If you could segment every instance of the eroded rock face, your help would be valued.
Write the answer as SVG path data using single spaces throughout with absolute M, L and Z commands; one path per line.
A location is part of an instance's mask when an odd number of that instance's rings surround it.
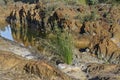
M 93 50 L 94 50 L 93 53 L 97 55 L 97 57 L 102 59 L 108 62 L 112 63 L 119 64 L 120 59 L 119 58 L 120 54 L 119 53 L 119 49 L 117 45 L 111 40 L 108 38 L 109 39 L 106 38 L 102 40 L 101 39 L 99 43 L 98 41 L 98 45 L 97 43 L 96 45 Z
M 32 50 L 27 49 L 22 46 L 18 45 L 20 44 L 15 44 L 14 42 L 7 40 L 1 37 L 0 38 L 0 75 L 2 80 L 4 73 L 6 73 L 6 75 L 9 71 L 9 74 L 5 76 L 7 78 L 8 76 L 11 80 L 13 78 L 15 80 L 20 79 L 27 80 L 25 79 L 30 80 L 28 79 L 37 80 L 71 80 L 71 78 L 62 72 L 57 68 L 51 64 L 49 64 L 51 63 L 47 60 L 41 55 L 41 59 L 40 56 L 39 59 L 33 58 L 29 58 L 29 59 L 26 57 L 30 55 L 24 56 L 22 56 L 22 54 L 26 54 L 25 55 L 29 53 L 34 55 L 35 58 L 35 53 L 32 53 Z M 38 55 L 36 55 L 37 56 L 38 58 Z M 38 54 L 37 52 L 36 54 Z M 20 77 L 17 77 L 18 76 Z
M 105 80 L 106 78 L 107 80 L 119 80 L 120 78 L 119 76 L 120 76 L 120 73 L 118 69 L 120 68 L 119 66 L 120 66 L 120 65 L 112 65 L 112 64 L 95 64 L 95 63 L 86 64 L 86 68 L 84 69 L 85 72 L 88 73 L 88 76 L 89 76 L 90 80 L 97 80 L 98 79 L 98 80 L 100 79 L 100 80 Z M 116 71 L 117 71 L 117 72 Z M 116 74 L 117 73 L 117 74 Z
M 73 30 L 73 31 L 78 30 L 77 32 L 79 32 L 80 29 L 82 25 L 79 20 L 75 19 L 75 17 L 76 17 L 78 13 L 75 9 L 66 7 L 61 7 L 57 9 L 56 9 L 52 16 L 49 18 L 53 18 L 54 19 L 52 23 L 54 23 L 54 21 L 56 21 L 58 26 L 62 28 L 65 28 Z M 52 26 L 50 23 L 51 27 L 53 27 L 55 26 Z
M 111 63 L 114 63 L 119 64 L 119 60 L 120 61 L 118 57 L 120 56 L 119 51 L 119 30 L 120 32 L 118 25 L 118 24 L 109 25 L 109 24 L 105 22 L 100 21 L 88 22 L 90 21 L 84 23 L 84 29 L 83 27 L 84 32 L 90 35 L 91 37 L 90 39 L 89 37 L 87 38 L 91 40 L 90 41 L 90 45 L 88 46 L 91 52 L 92 53 L 96 55 L 100 58 L 102 58 L 107 61 Z
M 12 52 L 2 51 L 0 53 L 0 70 L 4 71 L 5 70 L 9 70 L 13 68 L 18 65 L 22 65 L 20 66 L 24 65 L 22 64 L 24 59 L 22 61 L 19 57 L 19 56 L 14 55 Z M 24 61 L 24 63 L 25 63 L 25 62 Z
M 4 26 L 6 25 L 6 17 L 9 16 L 10 12 L 11 12 L 10 7 L 14 6 L 13 5 L 9 5 L 9 7 L 7 9 L 5 5 L 0 5 L 0 15 L 1 13 L 0 18 L 0 24 Z
M 118 23 L 114 23 L 111 27 L 111 29 L 110 30 L 113 36 L 111 39 L 119 48 L 120 37 L 120 33 L 119 35 L 120 31 L 120 25 Z
M 68 17 L 69 18 L 74 18 L 76 15 L 76 13 L 74 9 L 70 8 L 68 8 L 64 6 L 64 7 L 59 8 L 55 11 L 54 16 L 55 14 L 57 18 L 60 19 L 67 17 L 66 18 Z
M 97 35 L 100 38 L 110 37 L 111 35 L 108 30 L 109 30 L 109 28 L 108 29 L 109 25 L 104 25 L 104 23 L 102 21 L 94 21 L 94 22 L 91 22 L 89 21 L 84 23 L 85 25 L 84 26 L 85 33 L 89 33 L 89 35 L 94 36 Z M 104 26 L 103 25 L 104 25 Z
M 61 72 L 56 68 L 54 67 L 53 69 L 53 66 L 52 66 L 46 62 L 44 61 L 31 61 L 25 65 L 24 70 L 28 72 L 29 73 L 31 73 L 37 75 L 43 80 L 49 79 L 50 80 L 59 80 L 57 79 L 62 80 L 71 80 L 70 77 L 69 77 L 65 74 Z
M 0 76 L 5 74 L 2 74 L 2 72 L 5 72 L 6 74 L 6 71 L 10 73 L 8 74 L 12 74 L 8 76 L 10 78 L 8 79 L 16 78 L 11 75 L 16 74 L 16 76 L 22 76 L 23 78 L 23 80 L 30 79 L 34 80 L 36 77 L 36 80 L 72 80 L 72 79 L 63 73 L 53 66 L 47 62 L 42 60 L 38 61 L 32 60 L 26 60 L 26 59 L 19 56 L 12 54 L 14 53 L 2 51 L 0 53 L 0 71 L 1 69 L 0 73 L 1 72 Z M 28 78 L 29 74 L 30 75 L 33 74 L 35 75 L 31 76 L 31 78 Z M 18 77 L 17 79 L 22 79 Z M 24 76 L 22 75 L 25 74 Z M 14 71 L 15 70 L 17 71 Z
M 9 18 L 7 18 L 9 23 L 15 26 L 19 26 L 18 25 L 20 26 L 25 25 L 29 27 L 34 26 L 36 28 L 40 28 L 41 26 L 44 27 L 44 21 L 43 21 L 45 17 L 45 15 L 44 8 L 45 8 L 42 3 L 37 3 L 39 4 L 29 4 L 31 5 L 27 4 L 22 4 L 22 6 L 15 6 L 15 7 L 10 14 L 11 15 L 7 17 Z
M 99 53 L 102 53 L 103 56 L 107 58 L 107 57 L 108 56 L 111 56 L 109 54 L 113 54 L 112 53 L 118 49 L 117 45 L 112 42 L 112 41 L 108 39 L 105 39 L 99 43 L 99 48 L 101 52 Z M 104 54 L 108 54 L 108 55 L 106 56 L 106 55 Z
M 0 49 L 0 76 L 2 80 L 5 80 L 7 78 L 8 79 L 12 79 L 16 80 L 21 79 L 26 80 L 27 78 L 27 80 L 31 79 L 35 80 L 39 80 L 40 78 L 34 75 L 33 76 L 30 74 L 25 74 L 27 73 L 23 70 L 25 63 L 26 65 L 27 60 L 26 62 L 25 58 L 23 58 L 14 54 L 14 53 L 6 51 L 1 51 Z
M 45 32 L 46 28 L 46 26 L 51 28 L 53 31 L 55 26 L 57 26 L 63 29 L 71 30 L 72 33 L 78 35 L 75 35 L 75 45 L 78 49 L 87 48 L 90 50 L 88 52 L 95 55 L 100 59 L 104 61 L 104 63 L 107 62 L 111 63 L 110 65 L 106 64 L 96 64 L 96 62 L 99 63 L 99 61 L 94 62 L 97 59 L 90 59 L 94 56 L 89 57 L 87 52 L 79 58 L 77 59 L 86 59 L 84 60 L 78 60 L 79 65 L 80 63 L 79 61 L 86 63 L 89 62 L 93 62 L 95 63 L 86 65 L 86 73 L 90 75 L 90 80 L 101 79 L 106 80 L 104 79 L 115 80 L 119 80 L 120 73 L 119 72 L 119 65 L 111 65 L 114 64 L 120 64 L 120 36 L 119 37 L 120 29 L 120 19 L 119 12 L 120 14 L 120 9 L 115 6 L 108 5 L 104 4 L 96 7 L 98 11 L 100 18 L 96 19 L 96 20 L 80 22 L 80 19 L 76 18 L 76 17 L 80 12 L 80 14 L 84 14 L 86 9 L 90 9 L 89 14 L 93 13 L 92 12 L 92 8 L 81 7 L 77 8 L 73 8 L 64 6 L 57 8 L 51 8 L 53 9 L 49 16 L 46 14 L 50 13 L 46 11 L 49 10 L 45 8 L 48 8 L 43 3 L 33 4 L 29 4 L 31 5 L 20 3 L 22 4 L 20 4 L 16 6 L 11 6 L 9 7 L 13 10 L 11 11 L 7 10 L 12 13 L 10 13 L 10 15 L 7 20 L 15 27 L 23 25 L 24 26 L 28 26 L 29 28 L 38 30 L 41 32 Z M 33 75 L 32 79 L 39 80 L 52 80 L 50 79 L 57 80 L 71 80 L 71 79 L 56 68 L 47 62 L 43 60 L 39 60 L 39 61 L 22 59 L 17 57 L 12 57 L 15 56 L 10 54 L 17 54 L 19 53 L 23 57 L 29 59 L 35 59 L 33 58 L 38 59 L 39 57 L 31 56 L 31 53 L 25 49 L 24 48 L 20 49 L 20 47 L 15 48 L 15 46 L 13 49 L 13 45 L 9 44 L 9 48 L 8 46 L 3 44 L 3 42 L 0 42 L 0 45 L 5 45 L 1 47 L 0 48 L 4 51 L 9 51 L 5 53 L 7 53 L 12 52 L 9 54 L 4 54 L 4 52 L 2 52 L 0 58 L 1 62 L 0 66 L 1 70 L 11 70 L 18 69 L 19 73 L 19 69 L 24 72 L 25 70 L 25 73 L 20 72 L 20 73 L 25 75 L 24 77 L 29 80 L 31 78 L 28 78 L 28 72 L 30 77 L 32 73 Z M 24 51 L 24 52 L 29 54 L 24 55 L 24 53 L 22 52 L 17 52 L 19 51 Z M 17 75 L 15 76 L 19 75 L 19 74 L 12 72 Z M 77 56 L 73 58 L 76 60 Z M 22 63 L 22 65 L 21 66 L 18 64 Z M 8 15 L 4 15 L 3 13 L 4 17 Z M 89 18 L 89 15 L 88 17 L 85 18 Z M 83 35 L 85 34 L 86 36 Z
M 48 9 L 46 9 L 46 5 L 44 5 L 44 4 L 40 2 L 41 3 L 33 4 L 29 5 L 29 6 L 26 4 L 25 4 L 21 7 L 22 6 L 17 6 L 20 8 L 16 9 L 18 8 L 13 9 L 9 17 L 8 18 L 8 22 L 12 24 L 19 25 L 25 25 L 29 27 L 34 26 L 34 28 L 41 29 L 39 30 L 43 31 L 47 28 L 45 27 L 48 26 L 53 30 L 56 25 L 54 24 L 57 24 L 57 26 L 63 29 L 66 28 L 66 29 L 70 29 L 78 33 L 79 33 L 79 31 L 82 25 L 79 20 L 75 19 L 74 19 L 77 15 L 77 11 L 75 9 L 66 7 L 61 7 L 54 10 L 56 11 L 53 11 L 50 15 L 52 16 L 48 16 L 47 13 L 49 12 L 45 11 Z

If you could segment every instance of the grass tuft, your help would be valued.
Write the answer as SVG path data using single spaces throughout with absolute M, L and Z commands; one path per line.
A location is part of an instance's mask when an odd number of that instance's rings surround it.
M 48 38 L 42 39 L 41 39 L 39 47 L 40 46 L 41 46 L 48 51 L 54 54 L 55 55 L 61 56 L 59 58 L 63 60 L 65 63 L 70 64 L 72 63 L 73 55 L 73 42 L 72 37 L 70 33 L 70 32 L 66 31 L 62 31 L 60 28 L 59 29 L 57 25 L 52 33 L 51 31 L 48 36 L 46 37 Z

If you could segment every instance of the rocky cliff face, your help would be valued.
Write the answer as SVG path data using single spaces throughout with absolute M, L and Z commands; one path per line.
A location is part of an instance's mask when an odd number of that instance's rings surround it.
M 72 78 L 78 79 L 93 80 L 119 80 L 120 78 L 120 70 L 119 72 L 120 64 L 120 38 L 119 34 L 120 30 L 120 15 L 119 17 L 120 11 L 120 5 L 104 4 L 102 4 L 94 5 L 94 8 L 91 6 L 86 5 L 86 6 L 79 4 L 74 5 L 63 3 L 65 2 L 57 2 L 51 1 L 47 2 L 43 1 L 36 3 L 38 0 L 34 2 L 30 2 L 30 0 L 26 1 L 22 0 L 22 2 L 17 2 L 19 1 L 15 0 L 13 1 L 14 5 L 10 3 L 5 6 L 6 5 L 0 5 L 0 13 L 2 13 L 0 16 L 0 22 L 1 24 L 5 22 L 5 20 L 12 26 L 11 29 L 14 30 L 13 35 L 16 41 L 21 41 L 19 42 L 25 41 L 26 46 L 31 45 L 35 45 L 35 38 L 32 34 L 32 37 L 26 38 L 26 35 L 28 35 L 27 31 L 30 29 L 34 31 L 37 31 L 40 33 L 35 35 L 41 35 L 42 34 L 49 37 L 51 33 L 51 32 L 55 32 L 56 27 L 60 28 L 62 32 L 67 31 L 73 35 L 74 48 L 73 59 L 73 64 L 71 65 L 67 65 L 61 62 L 58 64 L 54 66 L 48 61 L 43 59 L 43 57 L 48 56 L 48 54 L 43 55 L 35 52 L 32 54 L 29 50 L 24 47 L 21 47 L 16 45 L 12 45 L 13 42 L 11 42 L 7 41 L 2 38 L 0 38 L 0 51 L 1 49 L 0 56 L 0 64 L 1 74 L 0 75 L 2 80 L 6 79 L 2 76 L 4 76 L 7 78 L 13 78 L 17 80 L 17 79 L 19 75 L 19 79 L 25 79 L 30 80 L 28 79 L 37 80 L 72 80 Z M 22 28 L 23 28 L 20 33 L 25 37 L 23 38 L 22 39 L 20 34 L 16 35 L 17 31 Z M 54 63 L 58 63 L 56 62 L 53 57 L 51 60 L 53 59 Z M 58 68 L 54 67 L 56 66 L 60 67 L 60 70 Z M 39 46 L 39 42 L 36 42 L 38 46 Z M 0 3 L 5 4 L 3 1 Z M 33 4 L 27 4 L 25 3 L 30 3 L 29 2 Z M 60 71 L 61 69 L 63 72 Z M 79 77 L 77 76 L 82 75 Z M 32 40 L 29 39 L 32 38 Z M 51 56 L 54 57 L 54 55 Z

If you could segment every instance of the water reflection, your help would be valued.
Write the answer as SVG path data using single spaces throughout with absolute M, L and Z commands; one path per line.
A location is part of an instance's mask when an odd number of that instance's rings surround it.
M 35 44 L 36 38 L 39 37 L 44 37 L 45 35 L 41 33 L 38 29 L 34 28 L 29 28 L 25 26 L 15 27 L 17 26 L 11 26 L 12 35 L 14 40 L 20 43 L 23 43 L 25 47 L 26 46 L 34 46 Z
M 7 27 L 0 29 L 0 34 L 1 36 L 10 40 L 14 41 L 11 30 L 10 25 L 7 26 Z
M 45 37 L 45 34 L 40 31 L 39 29 L 35 28 L 31 28 L 24 26 L 22 26 L 18 27 L 20 26 L 16 26 L 12 25 L 14 26 L 11 25 L 10 27 L 10 25 L 6 27 L 5 28 L 4 30 L 0 30 L 0 34 L 1 36 L 13 41 L 15 41 L 19 43 L 24 45 L 26 47 L 31 46 L 35 46 L 36 40 L 38 37 L 43 37 L 41 38 Z

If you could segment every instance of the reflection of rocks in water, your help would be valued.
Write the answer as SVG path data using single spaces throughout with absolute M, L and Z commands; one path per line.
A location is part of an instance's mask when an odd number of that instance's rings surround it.
M 11 26 L 12 35 L 14 40 L 20 43 L 24 43 L 22 44 L 27 47 L 28 46 L 35 46 L 35 41 L 37 37 L 44 37 L 45 35 L 38 30 L 36 29 L 29 28 L 22 26 L 21 27 Z
M 9 24 L 8 26 L 4 27 L 6 28 L 0 29 L 0 36 L 1 36 L 8 39 L 13 41 L 13 38 L 11 32 L 11 28 Z
M 23 44 L 23 45 L 27 47 L 29 46 L 38 47 L 36 48 L 41 49 L 39 45 L 36 45 L 36 38 L 40 37 L 38 38 L 42 37 L 42 38 L 46 36 L 45 21 L 45 13 L 44 9 L 45 9 L 44 5 L 40 2 L 41 3 L 33 4 L 29 4 L 31 5 L 25 4 L 24 3 L 22 7 L 15 5 L 15 7 L 12 11 L 10 15 L 7 19 L 8 21 L 11 25 L 12 37 L 13 35 L 14 40 L 18 42 Z

